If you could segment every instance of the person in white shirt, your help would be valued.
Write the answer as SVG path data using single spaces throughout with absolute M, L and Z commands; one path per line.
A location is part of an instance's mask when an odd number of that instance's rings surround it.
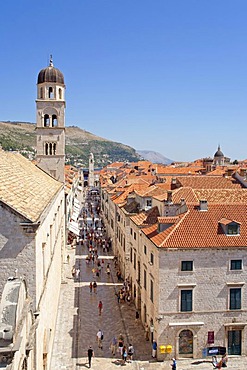
M 102 341 L 103 339 L 103 332 L 100 328 L 99 330 L 96 335 L 96 336 L 98 343 L 98 347 L 102 349 L 103 349 Z

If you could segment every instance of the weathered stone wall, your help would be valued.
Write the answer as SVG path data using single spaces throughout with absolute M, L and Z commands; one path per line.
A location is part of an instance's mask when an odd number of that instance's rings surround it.
M 36 275 L 35 268 L 35 238 L 34 234 L 29 234 L 25 233 L 19 223 L 26 221 L 4 204 L 0 204 L 0 298 L 5 284 L 8 278 L 15 275 L 25 277 L 29 294 L 34 300 L 35 294 Z
M 173 345 L 174 355 L 179 356 L 178 341 L 179 333 L 183 330 L 190 329 L 193 333 L 193 353 L 194 357 L 201 357 L 203 348 L 207 347 L 207 339 L 208 331 L 214 331 L 215 339 L 215 345 L 227 346 L 227 330 L 242 329 L 242 354 L 246 354 L 246 350 L 243 344 L 247 341 L 245 325 L 243 325 L 247 320 L 247 303 L 246 286 L 247 272 L 245 268 L 247 261 L 247 256 L 244 249 L 199 249 L 187 250 L 171 250 L 161 251 L 160 256 L 159 307 L 157 330 L 159 344 Z M 229 289 L 237 287 L 242 288 L 242 299 L 241 310 L 229 310 Z M 181 289 L 191 289 L 193 292 L 193 299 L 192 312 L 181 312 L 180 307 Z M 230 261 L 233 259 L 243 259 L 243 270 L 230 270 Z M 181 261 L 193 261 L 193 271 L 181 271 Z

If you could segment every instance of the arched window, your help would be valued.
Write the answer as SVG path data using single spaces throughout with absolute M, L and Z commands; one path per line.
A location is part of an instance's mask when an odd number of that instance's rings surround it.
M 50 155 L 48 156 L 55 155 L 56 155 L 56 143 L 54 142 L 46 142 L 45 145 L 44 149 L 45 151 L 45 155 Z
M 62 99 L 62 90 L 63 89 L 59 88 L 59 99 Z
M 43 88 L 41 86 L 40 91 L 40 97 L 42 100 L 43 96 Z
M 49 94 L 49 99 L 54 99 L 54 92 L 52 87 L 49 87 L 49 91 L 48 89 L 49 93 L 48 96 Z
M 49 127 L 50 125 L 50 118 L 48 114 L 45 114 L 44 117 L 44 127 Z
M 57 120 L 57 116 L 56 115 L 52 115 L 52 127 L 56 127 L 58 124 Z
M 48 143 L 45 143 L 45 155 L 48 155 L 49 151 L 48 153 L 49 145 Z

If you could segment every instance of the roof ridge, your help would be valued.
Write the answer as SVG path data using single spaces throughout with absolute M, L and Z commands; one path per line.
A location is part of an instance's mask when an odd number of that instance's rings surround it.
M 165 245 L 163 244 L 172 236 L 175 231 L 179 226 L 182 222 L 187 216 L 190 212 L 189 208 L 186 213 L 182 216 L 181 215 L 181 219 L 176 222 L 172 227 L 172 230 L 171 231 L 164 240 L 161 244 L 161 247 Z

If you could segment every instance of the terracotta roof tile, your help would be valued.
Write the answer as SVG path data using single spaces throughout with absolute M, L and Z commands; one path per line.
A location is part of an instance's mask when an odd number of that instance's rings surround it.
M 180 176 L 176 177 L 177 180 L 181 186 L 190 187 L 196 189 L 228 189 L 241 188 L 241 185 L 234 179 L 230 177 L 226 178 L 222 176 L 213 176 L 201 175 L 199 176 Z
M 247 189 L 203 189 L 199 190 L 197 189 L 193 191 L 199 201 L 201 199 L 205 199 L 210 203 L 217 203 L 215 204 L 224 203 L 232 204 L 241 203 L 246 203 L 247 205 Z
M 232 223 L 233 222 L 238 223 L 238 224 L 240 223 L 234 220 L 230 220 L 225 218 L 221 218 L 223 219 L 219 220 L 219 223 L 224 225 L 228 225 Z
M 239 247 L 246 247 L 247 243 L 247 204 L 210 204 L 207 211 L 200 211 L 196 205 L 189 205 L 189 210 L 181 217 L 180 221 L 158 235 L 149 236 L 152 241 L 159 247 L 168 248 L 219 248 L 230 247 L 234 248 Z M 234 220 L 241 225 L 239 235 L 233 235 L 229 236 L 225 234 L 219 224 L 219 220 L 223 219 Z

